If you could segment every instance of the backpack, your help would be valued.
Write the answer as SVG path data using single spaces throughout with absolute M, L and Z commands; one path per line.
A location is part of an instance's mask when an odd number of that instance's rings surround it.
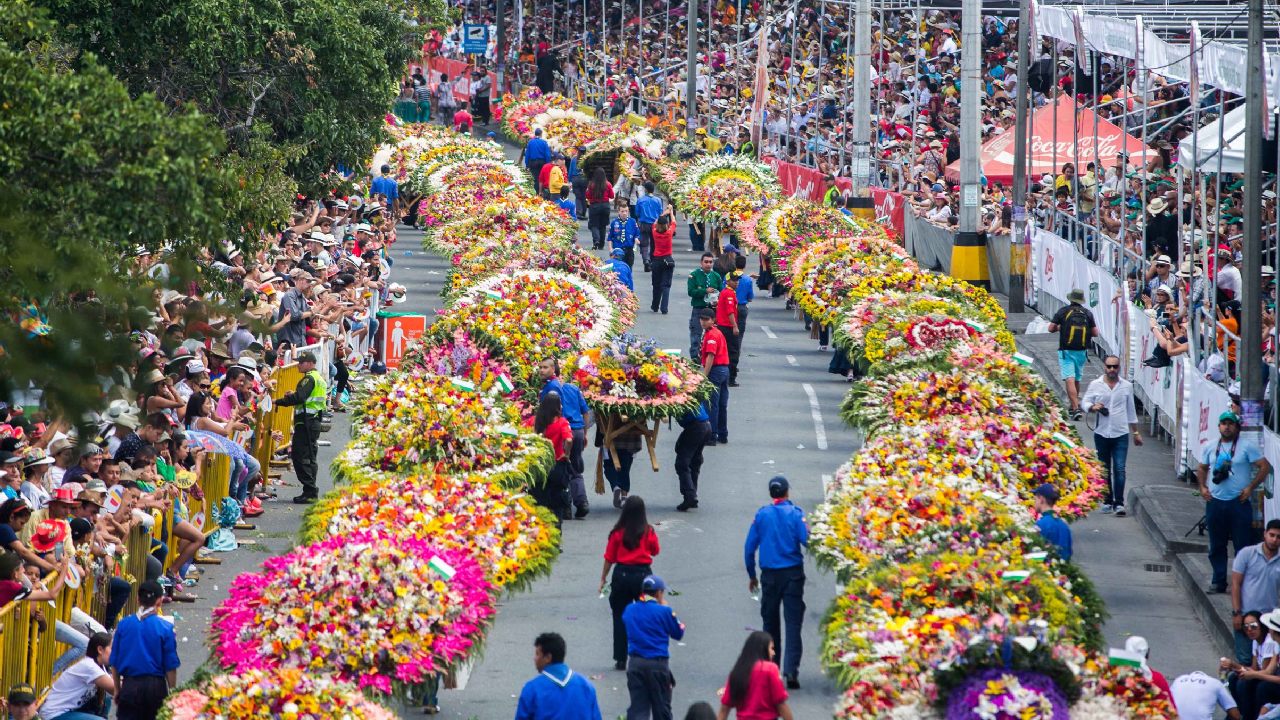
M 1060 332 L 1065 333 L 1062 337 L 1062 349 L 1071 350 L 1088 350 L 1089 341 L 1090 315 L 1083 307 L 1070 307 L 1064 316 Z

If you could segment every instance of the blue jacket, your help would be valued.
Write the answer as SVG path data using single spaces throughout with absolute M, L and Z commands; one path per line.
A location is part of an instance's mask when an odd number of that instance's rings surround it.
M 625 261 L 621 259 L 611 258 L 610 263 L 611 269 L 618 275 L 621 282 L 630 290 L 634 292 L 633 275 L 631 267 L 627 265 Z
M 524 156 L 526 167 L 531 162 L 539 160 L 548 162 L 551 158 L 551 151 L 547 141 L 541 138 L 533 137 L 526 145 Z
M 699 404 L 696 410 L 688 412 L 679 418 L 677 422 L 683 428 L 687 427 L 692 424 L 698 422 L 709 422 L 709 415 L 704 402 Z
M 575 673 L 562 662 L 546 666 L 540 675 L 526 682 L 521 691 L 514 720 L 601 720 L 602 716 L 594 686 L 584 677 Z
M 654 195 L 645 195 L 638 200 L 635 204 L 635 210 L 636 220 L 641 223 L 647 223 L 651 224 L 656 223 L 661 213 L 662 205 L 661 201 Z
M 739 278 L 735 288 L 735 292 L 739 306 L 743 306 L 747 305 L 754 300 L 754 284 L 752 278 L 744 273 Z
M 564 383 L 558 379 L 553 378 L 544 385 L 539 394 L 539 400 L 543 399 L 548 392 L 555 391 L 560 395 L 562 406 L 562 415 L 573 429 L 581 429 L 585 427 L 585 419 L 590 410 L 579 388 L 570 383 Z
M 803 547 L 807 546 L 808 530 L 804 520 L 804 511 L 789 500 L 784 499 L 758 509 L 748 533 L 744 548 L 744 560 L 749 578 L 756 578 L 756 554 L 758 549 L 760 566 L 763 569 L 780 569 L 803 565 Z
M 1073 552 L 1071 531 L 1066 523 L 1051 512 L 1046 512 L 1036 521 L 1036 525 L 1043 537 L 1057 547 L 1060 556 L 1065 560 L 1070 560 Z
M 635 218 L 628 218 L 625 222 L 619 218 L 614 218 L 610 224 L 607 236 L 612 248 L 633 248 L 640 234 Z
M 116 630 L 110 655 L 110 663 L 122 677 L 164 677 L 167 672 L 178 670 L 180 662 L 176 649 L 176 634 L 172 620 L 150 613 L 140 618 L 136 613 L 121 620 Z
M 684 635 L 684 630 L 676 619 L 671 608 L 651 599 L 642 599 L 633 602 L 624 609 L 622 617 L 627 633 L 628 654 L 650 659 L 669 658 L 669 639 L 680 640 Z

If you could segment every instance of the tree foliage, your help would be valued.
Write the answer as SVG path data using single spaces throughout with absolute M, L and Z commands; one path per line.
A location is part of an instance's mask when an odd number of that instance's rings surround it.
M 137 272 L 138 251 L 168 252 L 169 286 L 182 287 L 194 281 L 209 289 L 218 285 L 199 262 L 209 249 L 229 242 L 251 244 L 257 237 L 245 229 L 273 223 L 282 209 L 257 202 L 263 178 L 279 171 L 226 162 L 224 133 L 193 109 L 167 107 L 150 94 L 134 96 L 91 56 L 70 51 L 58 41 L 53 23 L 25 0 L 10 0 L 0 21 L 0 258 L 0 310 L 15 322 L 0 324 L 0 392 L 35 384 L 45 387 L 47 400 L 55 409 L 74 414 L 97 403 L 102 395 L 97 378 L 137 357 L 127 331 L 147 325 L 160 281 Z M 31 307 L 38 308 L 37 322 L 21 323 Z

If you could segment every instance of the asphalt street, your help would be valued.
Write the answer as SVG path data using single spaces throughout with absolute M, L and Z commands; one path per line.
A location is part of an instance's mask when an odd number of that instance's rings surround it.
M 822 501 L 824 480 L 857 449 L 854 434 L 840 422 L 837 411 L 849 384 L 825 370 L 832 354 L 821 351 L 783 300 L 759 297 L 752 305 L 744 342 L 739 383 L 730 396 L 730 444 L 705 449 L 699 508 L 686 514 L 674 511 L 680 499 L 673 464 L 677 426 L 663 427 L 658 441 L 659 470 L 651 471 L 639 456 L 632 472 L 633 493 L 644 497 L 663 548 L 653 567 L 670 585 L 669 603 L 687 626 L 685 640 L 671 647 L 676 718 L 698 699 L 714 704 L 747 633 L 761 627 L 758 604 L 748 593 L 741 548 L 754 511 L 768 502 L 766 483 L 776 473 L 789 477 L 794 502 L 809 511 Z M 610 608 L 597 592 L 606 537 L 618 515 L 608 496 L 591 494 L 592 510 L 587 519 L 565 523 L 562 554 L 550 576 L 538 580 L 530 590 L 502 599 L 496 621 L 463 689 L 441 691 L 440 703 L 445 717 L 490 719 L 512 717 L 521 685 L 534 674 L 532 639 L 541 632 L 559 631 L 568 642 L 568 664 L 595 684 L 606 719 L 621 716 L 628 704 L 625 673 L 612 669 Z M 1120 646 L 1128 633 L 1141 632 L 1151 640 L 1154 665 L 1171 676 L 1194 669 L 1213 670 L 1217 654 L 1171 574 L 1142 572 L 1142 564 L 1161 562 L 1135 521 L 1096 516 L 1076 525 L 1076 557 L 1098 582 L 1113 615 L 1106 628 L 1109 641 Z M 256 570 L 265 557 L 286 552 L 296 544 L 300 512 L 286 501 L 297 489 L 286 485 L 253 530 L 237 533 L 249 543 L 210 569 L 195 591 L 203 598 L 194 605 L 175 606 L 183 679 L 205 659 L 209 610 L 223 599 L 232 576 Z M 819 623 L 836 590 L 834 578 L 808 564 L 800 690 L 791 693 L 796 718 L 827 718 L 839 691 L 818 668 Z M 683 282 L 698 260 L 688 249 L 687 227 L 681 222 L 675 240 L 675 271 L 669 315 L 649 313 L 649 277 L 636 262 L 635 279 L 641 310 L 633 332 L 658 339 L 663 347 L 687 347 L 689 310 Z M 409 300 L 395 310 L 433 315 L 438 308 L 448 261 L 421 250 L 420 233 L 402 229 L 392 252 L 394 279 L 409 288 Z M 349 436 L 347 416 L 338 414 L 319 454 L 324 469 Z M 1140 457 L 1130 456 L 1131 476 L 1142 472 Z M 584 222 L 578 244 L 591 246 Z M 321 472 L 321 491 L 332 485 L 327 472 Z

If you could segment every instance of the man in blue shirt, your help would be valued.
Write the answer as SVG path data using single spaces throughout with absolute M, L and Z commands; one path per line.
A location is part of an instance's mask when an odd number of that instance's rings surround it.
M 371 184 L 371 194 L 376 195 L 380 194 L 385 197 L 392 217 L 398 221 L 400 217 L 398 199 L 399 201 L 398 183 L 390 175 L 391 169 L 389 165 L 385 164 L 380 167 L 381 175 L 373 180 Z
M 602 720 L 595 689 L 588 679 L 575 673 L 565 664 L 566 643 L 558 633 L 543 633 L 535 639 L 534 663 L 539 675 L 525 683 L 519 697 L 515 720 Z
M 1209 593 L 1224 593 L 1227 587 L 1227 541 L 1232 541 L 1236 555 L 1252 543 L 1252 493 L 1271 471 L 1271 467 L 1258 445 L 1240 437 L 1240 418 L 1229 410 L 1219 416 L 1220 440 L 1214 445 L 1207 446 L 1202 455 L 1196 473 L 1201 494 L 1207 503 L 1205 519 L 1209 537 L 1209 559 L 1213 570 Z
M 645 193 L 635 204 L 636 218 L 640 232 L 641 256 L 644 272 L 651 272 L 652 232 L 653 226 L 661 215 L 663 208 L 662 201 L 655 195 L 656 187 L 652 181 L 645 181 L 644 186 Z
M 784 659 L 781 664 L 788 688 L 799 689 L 798 670 L 802 652 L 801 629 L 805 607 L 803 599 L 804 577 L 803 552 L 809 538 L 803 511 L 789 500 L 789 481 L 779 474 L 769 481 L 768 489 L 772 502 L 758 510 L 748 533 L 744 548 L 744 559 L 749 579 L 749 592 L 761 591 L 761 610 L 764 628 L 773 638 L 775 647 Z M 781 608 L 786 627 L 787 644 L 783 646 L 779 615 Z M 756 557 L 758 551 L 761 570 L 760 582 L 756 577 Z
M 1046 483 L 1036 488 L 1033 493 L 1033 500 L 1034 508 L 1040 515 L 1035 524 L 1043 537 L 1056 547 L 1061 558 L 1069 561 L 1072 556 L 1072 536 L 1068 525 L 1060 518 L 1054 514 L 1053 508 L 1059 498 L 1059 493 L 1053 485 Z
M 545 164 L 551 160 L 552 155 L 549 145 L 542 137 L 542 128 L 537 128 L 534 132 L 534 137 L 528 141 L 523 153 L 524 163 L 532 176 L 535 194 L 540 195 L 542 189 L 539 183 L 540 172 Z
M 633 276 L 630 264 L 626 261 L 626 251 L 622 248 L 614 248 L 611 252 L 611 259 L 609 265 L 610 269 L 618 275 L 621 282 L 630 290 L 634 292 Z
M 676 453 L 675 468 L 679 481 L 679 486 L 683 501 L 676 507 L 676 511 L 685 512 L 699 506 L 697 493 L 700 470 L 703 463 L 703 448 L 714 437 L 709 419 L 709 415 L 704 403 L 699 403 L 696 410 L 687 413 L 677 420 L 682 430 L 676 441 L 675 449 Z
M 618 216 L 611 221 L 607 234 L 607 238 L 613 250 L 624 250 L 624 258 L 628 268 L 632 267 L 634 262 L 634 246 L 640 234 L 638 225 L 634 218 L 630 218 L 630 210 L 626 204 L 621 204 L 618 209 Z
M 176 685 L 176 672 L 180 664 L 176 649 L 176 635 L 172 620 L 160 616 L 158 612 L 164 592 L 156 581 L 144 581 L 137 589 L 139 608 L 136 613 L 121 620 L 115 632 L 110 653 L 110 664 L 116 689 L 117 719 L 122 720 L 153 720 L 161 708 L 170 689 Z
M 548 357 L 539 364 L 539 375 L 545 382 L 539 394 L 540 401 L 548 393 L 554 391 L 560 395 L 562 403 L 562 415 L 569 424 L 573 434 L 573 443 L 569 455 L 571 468 L 570 493 L 575 509 L 575 519 L 584 519 L 589 512 L 589 504 L 585 487 L 583 454 L 586 444 L 585 430 L 591 421 L 591 412 L 579 388 L 572 384 L 563 382 L 558 378 L 559 372 L 558 358 Z
M 576 208 L 576 204 L 574 200 L 570 198 L 570 186 L 566 184 L 561 186 L 556 204 L 562 210 L 563 210 L 570 219 L 577 219 Z
M 622 617 L 627 633 L 628 652 L 627 679 L 630 701 L 626 716 L 627 720 L 672 720 L 672 692 L 675 682 L 669 667 L 669 639 L 683 639 L 685 626 L 677 620 L 674 611 L 665 604 L 665 583 L 657 575 L 649 575 L 643 579 L 640 598 L 626 607 Z

